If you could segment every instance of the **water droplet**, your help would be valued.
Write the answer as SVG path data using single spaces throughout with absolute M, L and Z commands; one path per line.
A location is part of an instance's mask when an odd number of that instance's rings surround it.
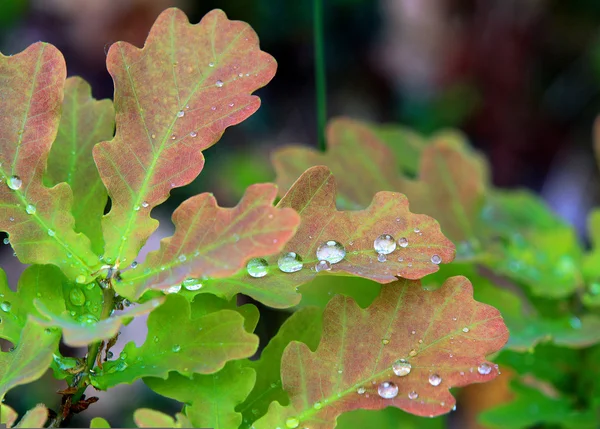
M 182 283 L 184 288 L 189 291 L 195 291 L 201 289 L 203 286 L 200 280 L 198 279 L 190 278 L 186 278 Z
M 80 306 L 84 305 L 86 299 L 84 293 L 78 288 L 75 287 L 71 289 L 69 296 L 71 303 L 76 306 Z
M 409 243 L 407 238 L 403 237 L 398 240 L 398 245 L 403 248 L 405 248 L 407 247 Z
M 418 393 L 414 391 L 412 391 L 408 393 L 408 398 L 412 400 L 414 400 L 418 398 Z
M 14 175 L 7 179 L 7 184 L 9 188 L 13 190 L 17 190 L 21 188 L 22 184 L 22 180 L 18 176 Z
M 413 349 L 409 352 L 409 356 L 413 357 L 417 355 L 417 351 L 414 349 Z
M 442 382 L 442 378 L 437 374 L 431 374 L 429 377 L 429 383 L 433 386 L 438 386 Z
M 396 243 L 394 239 L 391 235 L 387 234 L 383 234 L 375 239 L 374 244 L 374 250 L 379 254 L 387 255 L 393 252 L 396 248 Z
M 214 67 L 215 63 L 214 65 L 214 62 L 209 62 L 208 66 L 210 67 Z
M 14 222 L 15 218 L 14 220 L 14 217 L 10 216 L 12 217 L 9 217 L 9 221 L 12 222 Z
M 357 393 L 361 395 L 365 393 L 366 391 L 366 389 L 365 388 L 361 386 L 361 388 L 360 386 L 357 390 Z
M 574 316 L 570 318 L 569 321 L 570 326 L 574 329 L 581 329 L 582 327 L 582 323 L 581 319 L 575 316 Z
M 314 403 L 313 407 L 318 410 L 322 408 L 322 403 L 318 401 Z
M 86 288 L 87 290 L 91 290 L 95 287 L 95 283 L 93 282 L 92 282 L 88 284 L 87 283 Z
M 233 107 L 234 105 L 234 104 L 232 101 L 230 104 L 229 102 L 229 107 Z
M 398 376 L 404 376 L 408 375 L 411 371 L 412 367 L 411 364 L 404 359 L 400 359 L 393 363 L 392 368 L 393 372 Z
M 386 262 L 387 260 L 387 258 L 385 254 L 381 253 L 379 253 L 377 258 L 379 262 Z
M 331 270 L 331 264 L 329 261 L 325 260 L 320 260 L 315 266 L 315 270 L 316 272 L 327 271 Z
M 211 109 L 213 111 L 215 111 L 216 110 L 216 106 L 212 106 Z
M 34 205 L 30 204 L 29 203 L 26 207 L 26 213 L 32 215 L 36 213 L 36 207 Z
M 294 252 L 288 252 L 280 257 L 278 260 L 278 266 L 280 270 L 287 273 L 291 273 L 296 272 L 302 269 L 303 265 L 302 258 Z
M 167 290 L 166 288 L 165 293 L 167 294 L 178 293 L 181 289 L 181 284 L 171 285 Z
M 153 340 L 156 344 L 159 340 L 160 339 L 156 336 L 155 337 L 154 335 Z
M 338 242 L 333 240 L 329 240 L 319 246 L 316 251 L 316 256 L 319 261 L 327 261 L 332 264 L 335 264 L 343 260 L 346 254 L 346 250 L 342 244 Z
M 218 87 L 222 87 L 224 84 L 221 80 L 217 80 L 216 82 L 216 86 Z
M 55 236 L 55 231 L 51 229 L 48 229 L 47 234 L 52 237 Z
M 181 350 L 181 346 L 177 344 L 176 344 L 172 347 L 172 351 L 176 353 L 180 351 Z
M 150 205 L 145 201 L 144 201 L 141 203 L 142 207 L 146 208 Z
M 197 132 L 193 131 L 188 135 L 193 138 L 197 136 Z
M 133 270 L 134 269 L 138 266 L 138 262 L 134 260 L 131 264 L 130 266 Z
M 86 276 L 84 275 L 78 275 L 76 278 L 76 283 L 81 284 L 85 283 L 86 279 Z
M 183 261 L 184 263 L 187 259 L 186 255 L 182 254 L 180 256 L 179 254 L 178 260 L 183 263 Z
M 431 257 L 431 261 L 432 263 L 437 265 L 441 263 L 442 260 L 440 256 L 436 254 Z
M 6 301 L 0 303 L 0 309 L 5 312 L 10 312 L 12 306 L 10 302 Z
M 268 272 L 268 264 L 266 260 L 262 258 L 254 258 L 247 262 L 246 270 L 251 277 L 258 278 L 264 277 Z
M 387 381 L 382 383 L 378 386 L 378 395 L 385 399 L 391 399 L 397 396 L 398 392 L 398 386 L 392 382 Z
M 182 118 L 180 117 L 184 117 L 185 113 L 183 110 L 180 110 L 179 112 L 178 110 L 177 117 Z
M 291 417 L 286 420 L 286 427 L 290 429 L 293 429 L 298 427 L 300 422 L 299 421 L 298 419 L 294 417 Z
M 106 355 L 108 359 L 112 359 L 114 356 L 113 352 L 109 351 L 108 351 Z
M 140 206 L 136 205 L 135 207 L 134 205 L 134 211 L 139 211 L 140 210 Z
M 492 369 L 491 366 L 486 363 L 482 363 L 482 364 L 478 366 L 478 370 L 479 374 L 484 375 L 489 375 Z
M 461 330 L 465 333 L 468 333 L 469 332 L 469 328 L 468 327 L 465 327 Z
M 417 233 L 421 232 L 420 231 L 420 230 L 417 226 L 415 229 L 414 227 L 414 232 Z
M 382 339 L 382 344 L 385 345 L 389 344 L 390 342 L 390 340 L 388 339 Z
M 3 242 L 5 245 L 9 245 L 10 243 L 10 242 L 9 238 L 5 238 L 4 237 Z

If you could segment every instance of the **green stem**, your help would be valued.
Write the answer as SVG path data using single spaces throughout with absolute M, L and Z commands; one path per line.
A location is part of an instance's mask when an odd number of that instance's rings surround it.
M 324 48 L 323 23 L 323 9 L 322 0 L 314 0 L 313 5 L 313 24 L 314 34 L 315 56 L 314 60 L 315 68 L 316 109 L 317 115 L 318 148 L 322 151 L 326 151 L 326 145 L 325 132 L 327 117 L 326 86 L 325 59 Z

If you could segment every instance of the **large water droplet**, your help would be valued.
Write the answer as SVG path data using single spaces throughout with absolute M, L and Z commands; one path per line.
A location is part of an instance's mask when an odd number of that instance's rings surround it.
M 327 261 L 332 264 L 335 264 L 343 260 L 346 254 L 346 250 L 342 244 L 338 242 L 333 240 L 329 240 L 318 247 L 316 251 L 316 256 L 319 261 Z
M 294 417 L 291 417 L 286 420 L 286 427 L 290 429 L 294 429 L 298 427 L 300 422 L 298 421 L 300 420 Z
M 294 252 L 288 252 L 280 257 L 278 260 L 278 266 L 280 270 L 287 273 L 291 273 L 299 271 L 303 268 L 303 264 L 302 259 L 299 255 Z
M 5 312 L 10 312 L 12 306 L 10 302 L 6 301 L 0 303 L 0 309 Z
M 21 188 L 22 184 L 22 180 L 18 176 L 14 175 L 7 179 L 7 184 L 9 188 L 13 190 L 17 190 Z
M 418 393 L 414 391 L 412 391 L 408 393 L 408 398 L 412 400 L 417 399 L 418 397 Z
M 316 272 L 327 271 L 331 270 L 331 264 L 329 261 L 325 260 L 320 260 L 315 266 L 315 270 Z
M 181 350 L 181 346 L 179 344 L 175 344 L 172 348 L 172 351 L 175 352 L 179 352 Z
M 386 255 L 392 253 L 396 248 L 396 243 L 394 237 L 388 234 L 383 234 L 375 239 L 374 244 L 374 249 L 378 254 L 382 254 Z
M 34 205 L 30 204 L 29 203 L 26 207 L 26 213 L 32 215 L 36 213 L 36 207 Z
M 75 287 L 71 289 L 69 296 L 71 303 L 76 306 L 80 306 L 84 305 L 86 299 L 84 294 L 80 289 Z
M 385 399 L 391 399 L 397 396 L 398 392 L 398 387 L 395 383 L 387 381 L 382 383 L 378 386 L 378 395 Z
M 400 247 L 405 248 L 407 247 L 409 243 L 407 238 L 403 237 L 398 240 L 398 245 L 400 245 Z
M 186 278 L 182 283 L 184 288 L 189 291 L 195 291 L 201 289 L 203 286 L 200 280 L 201 279 L 190 278 Z
M 432 263 L 437 265 L 441 263 L 442 260 L 440 256 L 436 254 L 431 257 L 431 261 Z
M 78 275 L 76 278 L 76 283 L 81 284 L 85 283 L 86 279 L 86 276 L 84 275 Z
M 268 272 L 268 264 L 266 260 L 262 258 L 254 258 L 247 262 L 246 270 L 251 277 L 258 278 L 264 277 Z
M 437 386 L 442 382 L 442 378 L 437 374 L 431 374 L 429 377 L 429 383 L 433 386 Z
M 412 367 L 411 364 L 404 359 L 400 359 L 393 363 L 392 368 L 393 372 L 398 376 L 404 376 L 408 375 L 411 371 Z
M 166 288 L 165 292 L 166 294 L 170 294 L 177 293 L 181 290 L 181 284 L 171 285 L 167 290 Z
M 492 369 L 491 366 L 486 363 L 482 363 L 482 364 L 478 366 L 478 370 L 479 374 L 484 375 L 489 375 Z
M 216 86 L 218 87 L 222 87 L 224 84 L 221 80 L 217 80 L 216 82 Z

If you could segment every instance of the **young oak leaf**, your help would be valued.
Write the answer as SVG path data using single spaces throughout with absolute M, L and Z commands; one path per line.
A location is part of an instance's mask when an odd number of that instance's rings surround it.
M 137 347 L 134 342 L 128 342 L 119 358 L 105 363 L 100 371 L 91 376 L 91 382 L 97 388 L 105 390 L 118 384 L 131 383 L 142 377 L 154 377 L 167 378 L 170 371 L 176 371 L 188 377 L 193 373 L 202 374 L 210 374 L 218 371 L 230 360 L 246 358 L 254 354 L 258 346 L 258 338 L 244 329 L 245 318 L 236 311 L 227 309 L 209 313 L 204 312 L 200 305 L 189 303 L 185 298 L 175 294 L 167 295 L 165 303 L 151 313 L 148 318 L 148 334 L 143 346 Z
M 204 159 L 201 152 L 216 143 L 226 128 L 241 122 L 257 110 L 260 104 L 259 98 L 250 94 L 270 81 L 275 72 L 276 64 L 273 58 L 259 49 L 257 36 L 246 23 L 228 20 L 223 11 L 215 10 L 209 13 L 196 25 L 191 25 L 182 11 L 174 8 L 165 11 L 157 19 L 142 50 L 122 41 L 112 45 L 108 53 L 107 64 L 115 85 L 116 135 L 112 141 L 98 144 L 94 149 L 94 158 L 112 202 L 112 208 L 102 221 L 105 243 L 105 261 L 118 264 L 133 260 L 144 243 L 159 223 L 150 217 L 151 209 L 166 200 L 171 189 L 189 184 L 202 170 Z
M 90 422 L 90 428 L 109 428 L 111 427 L 107 420 L 103 418 L 99 417 L 94 417 Z
M 281 250 L 287 241 L 293 236 L 301 219 L 291 208 L 274 208 L 273 203 L 277 193 L 277 186 L 270 184 L 259 184 L 249 187 L 239 204 L 233 208 L 219 208 L 213 195 L 207 193 L 198 195 L 187 200 L 176 209 L 172 217 L 176 233 L 171 237 L 162 240 L 160 249 L 149 254 L 145 262 L 135 269 L 122 273 L 122 281 L 117 283 L 115 287 L 120 294 L 137 298 L 148 288 L 159 289 L 167 289 L 175 284 L 180 284 L 186 280 L 195 284 L 189 288 L 199 290 L 198 283 L 192 279 L 202 277 L 220 278 L 232 275 L 240 270 L 250 258 L 272 254 Z
M 356 211 L 337 211 L 336 206 L 336 187 L 333 175 L 326 167 L 318 166 L 309 169 L 302 175 L 277 205 L 278 208 L 292 208 L 300 214 L 301 224 L 296 234 L 285 246 L 282 254 L 265 258 L 266 266 L 252 277 L 246 269 L 233 276 L 204 283 L 204 291 L 227 296 L 242 293 L 249 295 L 267 305 L 274 307 L 287 307 L 297 304 L 300 298 L 295 288 L 314 278 L 318 271 L 341 275 L 352 275 L 371 279 L 383 284 L 395 281 L 397 276 L 412 279 L 418 279 L 439 269 L 438 264 L 450 262 L 454 258 L 455 246 L 441 233 L 438 222 L 429 216 L 410 213 L 407 199 L 401 194 L 389 192 L 378 192 L 367 209 Z M 317 250 L 323 245 L 326 249 L 317 256 Z M 382 254 L 375 250 L 375 240 Z M 330 258 L 329 263 L 319 261 Z
M 17 428 L 44 428 L 48 418 L 48 409 L 42 404 L 38 404 L 33 408 L 27 411 L 16 426 L 13 427 Z M 12 427 L 12 423 L 7 425 L 8 428 Z
M 0 185 L 0 230 L 8 232 L 13 247 L 20 260 L 25 263 L 51 263 L 57 265 L 70 277 L 89 276 L 99 264 L 98 258 L 92 251 L 89 239 L 82 234 L 73 232 L 74 220 L 71 214 L 72 195 L 68 185 L 63 183 L 50 188 L 45 187 L 42 182 L 50 149 L 58 129 L 66 70 L 63 57 L 56 48 L 48 44 L 36 43 L 17 55 L 11 56 L 0 55 L 0 92 L 2 99 L 0 106 L 0 127 L 2 134 L 0 141 L 0 175 L 4 183 Z
M 175 418 L 161 412 L 155 410 L 142 408 L 144 409 L 139 409 L 134 412 L 134 423 L 140 428 L 191 428 L 193 427 L 186 416 L 180 413 L 176 414 Z
M 394 406 L 419 416 L 434 416 L 449 412 L 456 402 L 448 389 L 473 383 L 489 381 L 497 376 L 498 371 L 484 357 L 501 349 L 508 339 L 508 332 L 498 311 L 492 307 L 472 300 L 473 287 L 465 277 L 452 277 L 438 290 L 426 291 L 416 282 L 404 280 L 383 287 L 380 296 L 364 311 L 350 298 L 337 295 L 329 303 L 323 317 L 323 335 L 317 350 L 313 352 L 303 343 L 293 342 L 286 348 L 282 360 L 282 379 L 284 388 L 290 396 L 291 404 L 285 408 L 276 402 L 272 403 L 267 414 L 253 425 L 257 429 L 280 427 L 309 427 L 313 429 L 334 428 L 338 415 L 356 409 L 378 409 Z
M 256 373 L 252 368 L 243 367 L 241 361 L 228 362 L 224 368 L 217 373 L 208 375 L 193 374 L 191 378 L 172 372 L 167 380 L 155 378 L 145 378 L 144 382 L 153 390 L 161 395 L 171 398 L 186 404 L 184 412 L 194 427 L 209 427 L 215 429 L 237 429 L 242 422 L 242 414 L 235 411 L 235 407 L 245 399 L 254 386 Z
M 3 403 L 0 403 L 0 423 L 5 424 L 7 428 L 11 428 L 16 420 L 18 416 L 15 410 L 8 406 Z
M 108 196 L 100 177 L 92 156 L 93 145 L 101 141 L 110 139 L 114 132 L 114 109 L 111 100 L 106 99 L 98 101 L 92 97 L 90 85 L 80 77 L 71 77 L 66 80 L 62 114 L 57 136 L 50 152 L 46 177 L 47 182 L 52 185 L 64 182 L 69 184 L 73 193 L 73 202 L 72 213 L 75 219 L 75 230 L 83 233 L 90 238 L 94 252 L 101 254 L 104 246 L 101 227 L 101 222 Z

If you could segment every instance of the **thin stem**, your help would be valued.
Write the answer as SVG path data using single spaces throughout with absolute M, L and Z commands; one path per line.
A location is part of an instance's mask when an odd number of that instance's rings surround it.
M 317 122 L 318 146 L 321 151 L 326 151 L 325 132 L 327 117 L 325 58 L 324 49 L 323 22 L 323 7 L 322 0 L 314 0 L 313 5 L 313 20 L 315 55 L 314 61 L 315 67 L 316 110 L 317 114 Z

